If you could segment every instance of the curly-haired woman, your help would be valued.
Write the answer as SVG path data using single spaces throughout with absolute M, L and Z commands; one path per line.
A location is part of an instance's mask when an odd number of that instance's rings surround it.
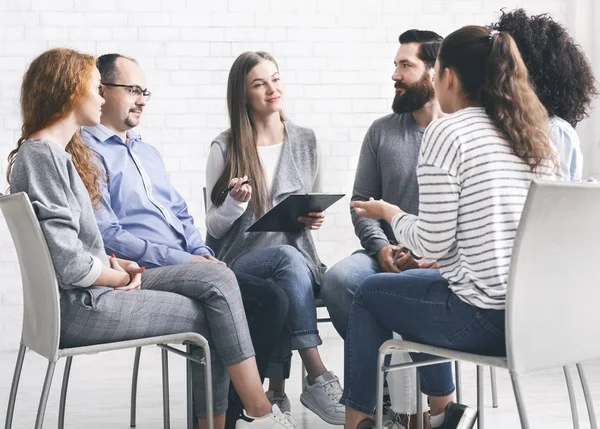
M 588 116 L 592 101 L 597 94 L 596 84 L 592 68 L 584 52 L 562 25 L 555 21 L 547 14 L 529 16 L 523 8 L 508 12 L 503 11 L 499 21 L 491 25 L 493 29 L 509 33 L 516 42 L 538 97 L 548 112 L 550 118 L 549 133 L 560 154 L 560 162 L 561 172 L 565 180 L 581 180 L 583 161 L 579 139 L 574 129 L 579 122 Z

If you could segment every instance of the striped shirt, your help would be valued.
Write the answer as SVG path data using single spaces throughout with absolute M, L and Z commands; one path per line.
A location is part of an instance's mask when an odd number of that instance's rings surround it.
M 393 218 L 392 225 L 397 239 L 418 254 L 437 261 L 441 274 L 449 283 L 449 287 L 462 300 L 477 307 L 491 309 L 504 309 L 508 274 L 513 242 L 531 181 L 535 179 L 553 179 L 552 167 L 541 167 L 539 174 L 532 172 L 526 163 L 512 153 L 508 143 L 501 135 L 483 108 L 469 107 L 430 124 L 424 135 L 417 170 L 419 189 L 419 216 L 402 213 Z

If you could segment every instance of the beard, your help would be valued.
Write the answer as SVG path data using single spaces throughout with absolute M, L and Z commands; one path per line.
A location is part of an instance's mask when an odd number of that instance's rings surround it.
M 396 93 L 392 106 L 393 111 L 398 114 L 409 113 L 417 110 L 421 108 L 435 97 L 435 92 L 434 87 L 427 72 L 424 72 L 422 77 L 416 82 L 410 85 L 400 82 L 395 82 L 395 89 L 401 88 L 404 89 L 404 93 Z

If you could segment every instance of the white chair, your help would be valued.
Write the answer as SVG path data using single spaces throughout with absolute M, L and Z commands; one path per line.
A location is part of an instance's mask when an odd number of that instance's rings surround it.
M 10 393 L 5 424 L 5 429 L 11 429 L 17 392 L 26 349 L 30 349 L 49 360 L 36 418 L 35 429 L 42 429 L 47 401 L 56 363 L 60 358 L 67 357 L 60 400 L 59 427 L 63 426 L 66 394 L 71 364 L 73 356 L 139 347 L 146 345 L 157 345 L 162 348 L 163 360 L 163 415 L 165 428 L 169 427 L 168 373 L 166 369 L 167 350 L 205 366 L 205 377 L 208 427 L 214 428 L 210 351 L 207 340 L 197 333 L 191 332 L 73 348 L 59 348 L 60 336 L 60 321 L 59 290 L 51 257 L 45 239 L 28 198 L 24 192 L 0 197 L 0 206 L 13 239 L 19 260 L 23 287 L 23 324 L 21 341 Z M 168 344 L 186 344 L 189 352 L 190 344 L 203 348 L 204 357 L 200 358 L 167 345 Z M 191 381 L 188 377 L 187 399 L 191 404 Z
M 581 362 L 600 358 L 600 333 L 597 319 L 600 288 L 595 264 L 600 254 L 600 183 L 534 182 L 531 186 L 514 243 L 508 282 L 508 291 L 506 301 L 506 341 L 507 357 L 493 357 L 460 352 L 413 342 L 394 340 L 388 341 L 379 348 L 376 424 L 378 429 L 382 427 L 381 401 L 383 389 L 383 376 L 385 372 L 403 368 L 423 366 L 455 360 L 477 363 L 479 427 L 483 425 L 483 411 L 482 366 L 486 365 L 508 369 L 512 382 L 522 429 L 530 429 L 528 421 L 519 378 L 534 371 L 563 366 L 566 378 L 574 427 L 578 428 L 577 409 L 568 365 L 576 364 L 584 392 L 591 428 L 597 429 L 596 417 L 590 392 Z M 430 361 L 390 366 L 384 366 L 384 356 L 395 350 L 425 353 L 439 357 Z

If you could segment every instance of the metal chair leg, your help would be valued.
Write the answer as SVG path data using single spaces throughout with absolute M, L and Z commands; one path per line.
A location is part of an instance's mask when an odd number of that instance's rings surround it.
M 66 398 L 68 387 L 70 373 L 72 362 L 73 357 L 71 356 L 66 359 L 63 377 L 59 406 L 58 425 L 58 429 L 64 429 L 65 412 L 66 402 Z
M 210 428 L 214 428 L 213 401 L 212 378 L 212 373 L 211 352 L 208 343 L 202 347 L 203 349 L 205 360 L 205 379 L 206 401 L 206 416 L 209 429 Z
M 484 429 L 484 420 L 485 422 L 484 415 L 485 412 L 484 407 L 484 368 L 478 365 L 477 368 L 477 411 L 478 409 L 477 418 L 477 424 L 478 429 Z
M 572 417 L 573 423 L 573 429 L 580 429 L 576 397 L 574 391 L 573 383 L 569 366 L 563 366 L 564 373 L 568 391 Z
M 383 421 L 383 401 L 384 381 L 384 377 L 385 373 L 384 366 L 385 355 L 380 352 L 378 354 L 377 378 L 376 403 L 376 414 L 375 419 L 376 425 L 376 429 L 382 429 Z
M 195 413 L 193 408 L 192 379 L 192 361 L 186 358 L 186 376 L 187 410 L 187 429 L 194 429 L 196 422 L 194 422 Z M 187 344 L 186 349 L 187 354 L 192 355 L 192 349 L 191 345 Z
M 132 377 L 131 396 L 130 419 L 130 427 L 136 427 L 136 416 L 137 394 L 137 390 L 139 367 L 141 351 L 141 347 L 137 347 L 135 352 L 133 372 Z
M 170 429 L 170 415 L 169 392 L 169 385 L 168 362 L 168 351 L 164 349 L 161 349 L 162 371 L 163 402 L 163 423 L 164 429 Z
M 511 374 L 511 380 L 515 397 L 517 407 L 521 424 L 521 429 L 530 429 L 530 427 L 526 413 L 525 404 L 522 395 L 520 385 L 518 380 L 518 376 L 515 374 Z
M 498 408 L 498 401 L 497 386 L 496 371 L 495 367 L 490 367 L 491 388 L 492 394 L 492 402 L 493 408 Z
M 598 429 L 593 401 L 592 398 L 582 364 L 578 362 L 577 368 L 584 393 L 585 400 L 588 413 L 590 421 L 590 425 L 591 429 Z
M 20 345 L 11 386 L 5 423 L 5 429 L 11 429 L 17 392 L 24 360 L 26 348 L 24 345 Z
M 302 373 L 301 384 L 301 391 L 303 391 L 305 387 L 305 383 L 306 377 L 307 376 L 306 369 L 303 362 L 301 362 Z
M 56 364 L 56 362 L 49 361 L 44 382 L 37 413 L 35 425 L 34 429 L 42 429 L 45 412 L 50 389 L 51 385 Z
M 461 375 L 461 365 L 459 361 L 455 361 L 455 375 L 456 399 L 457 403 L 461 403 L 462 405 L 462 396 Z
M 416 380 L 416 391 L 417 399 L 416 403 L 417 407 L 417 429 L 424 429 L 423 410 L 423 405 L 421 389 L 421 384 L 420 373 L 417 367 Z

